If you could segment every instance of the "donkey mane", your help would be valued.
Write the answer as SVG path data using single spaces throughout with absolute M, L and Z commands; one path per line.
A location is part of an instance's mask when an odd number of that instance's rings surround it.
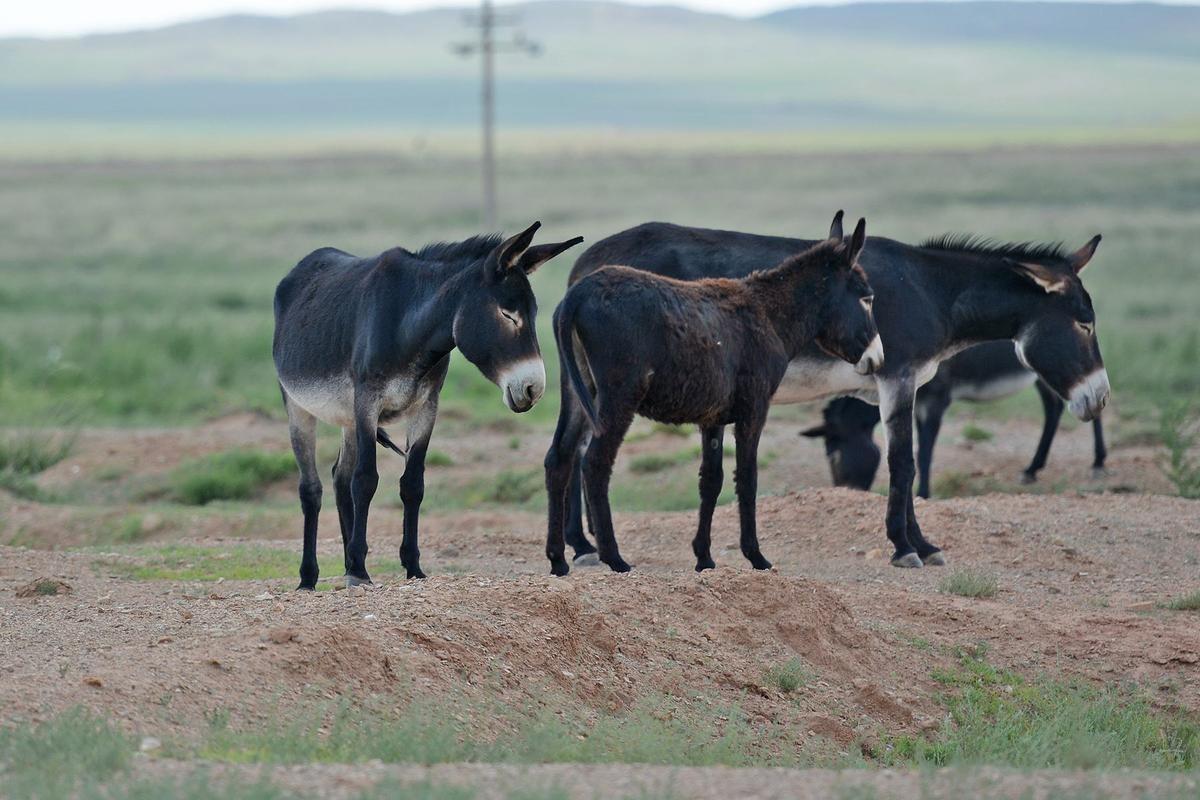
M 846 247 L 844 242 L 832 240 L 823 240 L 803 251 L 789 257 L 777 265 L 767 268 L 756 270 L 747 276 L 747 280 L 769 280 L 773 278 L 782 277 L 794 269 L 801 268 L 816 261 L 820 256 L 831 255 Z
M 475 261 L 485 257 L 493 251 L 503 240 L 502 234 L 497 233 L 482 235 L 477 235 L 460 242 L 439 242 L 427 244 L 412 255 L 416 258 L 421 260 L 442 262 L 461 261 Z
M 1067 255 L 1063 243 L 1004 242 L 973 234 L 948 234 L 924 240 L 919 246 L 926 249 L 967 253 L 1026 261 L 1044 261 L 1063 260 Z

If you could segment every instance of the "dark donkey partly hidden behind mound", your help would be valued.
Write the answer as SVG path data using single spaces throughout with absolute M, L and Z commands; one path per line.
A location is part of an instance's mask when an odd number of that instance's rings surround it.
M 1095 313 L 1079 275 L 1097 250 L 1099 235 L 1073 253 L 1052 245 L 994 243 L 973 237 L 946 237 L 914 246 L 883 238 L 869 238 L 859 259 L 877 296 L 873 312 L 888 356 L 883 370 L 865 376 L 811 344 L 794 357 L 773 402 L 790 403 L 851 394 L 879 406 L 885 425 L 890 481 L 885 525 L 894 549 L 892 564 L 903 568 L 946 563 L 940 548 L 925 538 L 913 511 L 913 412 L 916 389 L 934 376 L 940 362 L 972 345 L 995 340 L 1014 341 L 1018 359 L 1065 401 L 1073 414 L 1084 421 L 1097 417 L 1107 401 L 1110 387 L 1095 334 Z M 681 280 L 744 276 L 815 242 L 649 222 L 607 238 L 590 247 L 577 261 L 570 280 L 577 281 L 605 265 L 617 263 Z M 583 535 L 580 506 L 573 503 L 566 534 L 579 558 L 595 550 Z M 840 211 L 830 234 L 841 237 Z
M 710 552 L 711 518 L 722 483 L 723 427 L 733 423 L 736 441 L 736 489 L 740 515 L 742 552 L 757 570 L 772 566 L 761 554 L 756 534 L 757 448 L 772 396 L 794 358 L 810 345 L 868 373 L 882 366 L 883 352 L 871 312 L 872 290 L 856 259 L 866 239 L 863 220 L 848 243 L 839 238 L 797 248 L 776 266 L 741 279 L 679 281 L 620 266 L 605 267 L 574 284 L 554 314 L 554 329 L 563 368 L 562 404 L 556 432 L 545 462 L 549 512 L 546 552 L 554 575 L 566 575 L 563 522 L 576 461 L 583 444 L 582 475 L 601 560 L 619 573 L 631 569 L 619 554 L 606 493 L 618 449 L 636 413 L 666 423 L 698 423 L 703 437 L 700 520 L 693 546 L 697 571 L 715 567 Z
M 915 403 L 917 438 L 917 496 L 930 498 L 932 457 L 944 413 L 952 401 L 984 402 L 1009 396 L 1034 383 L 1044 408 L 1044 425 L 1033 459 L 1022 473 L 1022 483 L 1035 483 L 1040 470 L 1044 468 L 1065 407 L 1064 401 L 1048 386 L 1022 364 L 1011 342 L 997 341 L 974 346 L 941 363 L 935 377 L 918 390 Z M 855 398 L 843 397 L 832 401 L 823 409 L 823 424 L 803 431 L 804 436 L 823 439 L 834 485 L 868 490 L 872 486 L 881 456 L 872 436 L 880 417 L 878 408 Z M 1094 445 L 1093 472 L 1102 475 L 1107 453 L 1101 419 L 1098 415 L 1092 422 Z
M 424 493 L 424 462 L 452 349 L 456 348 L 502 390 L 504 402 L 514 412 L 528 411 L 544 393 L 545 373 L 535 332 L 536 303 L 527 274 L 583 239 L 530 247 L 537 224 L 502 243 L 499 236 L 479 236 L 458 243 L 429 245 L 415 253 L 398 247 L 371 258 L 359 258 L 332 248 L 318 250 L 301 260 L 276 289 L 274 359 L 289 419 L 291 441 L 300 470 L 299 492 L 304 518 L 304 538 L 299 589 L 313 589 L 318 578 L 316 543 L 322 488 L 316 465 L 316 420 L 342 427 L 342 444 L 333 473 L 348 583 L 370 583 L 366 567 L 368 509 L 377 487 L 376 442 L 407 458 L 399 492 L 405 509 L 400 557 L 409 578 L 421 578 L 417 530 L 419 509 Z M 378 425 L 399 422 L 406 427 L 405 445 L 396 445 Z

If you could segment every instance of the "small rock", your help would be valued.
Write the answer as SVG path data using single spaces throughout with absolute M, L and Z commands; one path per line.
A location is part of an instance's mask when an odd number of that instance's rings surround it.
M 279 644 L 283 644 L 298 639 L 299 632 L 295 629 L 290 627 L 283 627 L 273 629 L 267 633 L 267 637 L 270 641 Z
M 864 557 L 868 560 L 874 560 L 882 557 L 882 552 L 881 548 L 872 548 L 867 550 Z
M 273 600 L 274 596 L 268 591 L 265 591 L 257 596 L 253 599 L 262 601 L 265 600 Z
M 370 613 L 363 616 L 364 621 L 371 622 L 377 620 L 377 615 Z
M 161 741 L 154 737 L 144 737 L 141 741 L 139 747 L 139 751 L 143 753 L 149 753 L 161 749 L 162 745 Z
M 366 590 L 363 586 L 359 585 L 357 586 L 352 586 L 347 589 L 347 595 L 351 597 L 358 597 L 365 596 Z
M 100 688 L 104 686 L 102 679 L 96 676 L 88 676 L 83 679 L 84 684 L 91 687 Z

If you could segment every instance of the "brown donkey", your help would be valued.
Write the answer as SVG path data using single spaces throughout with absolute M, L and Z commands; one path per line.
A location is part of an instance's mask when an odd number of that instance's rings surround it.
M 556 432 L 545 462 L 549 509 L 547 552 L 553 575 L 565 575 L 570 570 L 564 556 L 564 521 L 575 462 L 583 448 L 583 483 L 601 560 L 617 573 L 631 569 L 618 552 L 608 500 L 608 485 L 617 451 L 636 413 L 668 424 L 698 423 L 703 437 L 700 520 L 693 546 L 697 571 L 715 567 L 710 551 L 711 516 L 722 485 L 723 426 L 733 423 L 736 441 L 736 486 L 740 517 L 742 552 L 757 570 L 771 567 L 761 553 L 756 534 L 757 448 L 772 397 L 794 357 L 811 343 L 869 374 L 883 366 L 883 352 L 872 314 L 872 290 L 856 259 L 865 242 L 865 220 L 861 220 L 848 243 L 839 238 L 824 241 L 774 267 L 739 279 L 709 279 L 684 282 L 620 266 L 606 266 L 573 285 L 553 316 L 562 369 L 562 403 Z

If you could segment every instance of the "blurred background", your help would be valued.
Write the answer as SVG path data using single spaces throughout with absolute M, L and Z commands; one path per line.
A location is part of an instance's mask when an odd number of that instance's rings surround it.
M 295 522 L 290 477 L 275 494 L 259 492 L 291 469 L 270 353 L 272 288 L 300 257 L 326 244 L 364 255 L 482 232 L 480 8 L 410 3 L 192 3 L 45 3 L 0 17 L 0 406 L 8 434 L 0 466 L 8 490 L 30 500 L 84 504 L 158 503 L 180 498 L 186 471 L 254 445 L 250 466 L 220 465 L 253 485 L 200 500 L 272 499 Z M 950 231 L 1078 246 L 1098 232 L 1105 240 L 1085 278 L 1098 312 L 1100 340 L 1116 392 L 1107 420 L 1117 467 L 1107 487 L 1170 489 L 1158 467 L 1162 409 L 1195 397 L 1200 386 L 1200 288 L 1195 257 L 1200 215 L 1200 6 L 1071 2 L 896 2 L 814 6 L 714 1 L 673 5 L 547 0 L 495 8 L 497 224 L 510 232 L 540 218 L 547 240 L 583 234 L 588 242 L 650 219 L 805 237 L 822 236 L 835 209 L 868 217 L 870 233 L 911 242 Z M 429 508 L 543 504 L 540 465 L 558 405 L 555 387 L 530 415 L 509 415 L 498 392 L 457 355 L 434 439 Z M 995 405 L 954 407 L 943 443 L 940 495 L 1012 489 L 1040 431 L 1041 406 L 1032 390 Z M 614 506 L 642 510 L 691 509 L 695 503 L 694 439 L 640 423 L 615 482 Z M 762 486 L 770 493 L 829 482 L 821 446 L 795 434 L 819 417 L 819 407 L 776 409 Z M 1041 491 L 1089 486 L 1090 437 L 1062 433 Z M 552 387 L 558 386 L 550 317 L 578 248 L 538 272 L 539 327 Z M 322 455 L 332 461 L 336 438 L 327 430 Z

